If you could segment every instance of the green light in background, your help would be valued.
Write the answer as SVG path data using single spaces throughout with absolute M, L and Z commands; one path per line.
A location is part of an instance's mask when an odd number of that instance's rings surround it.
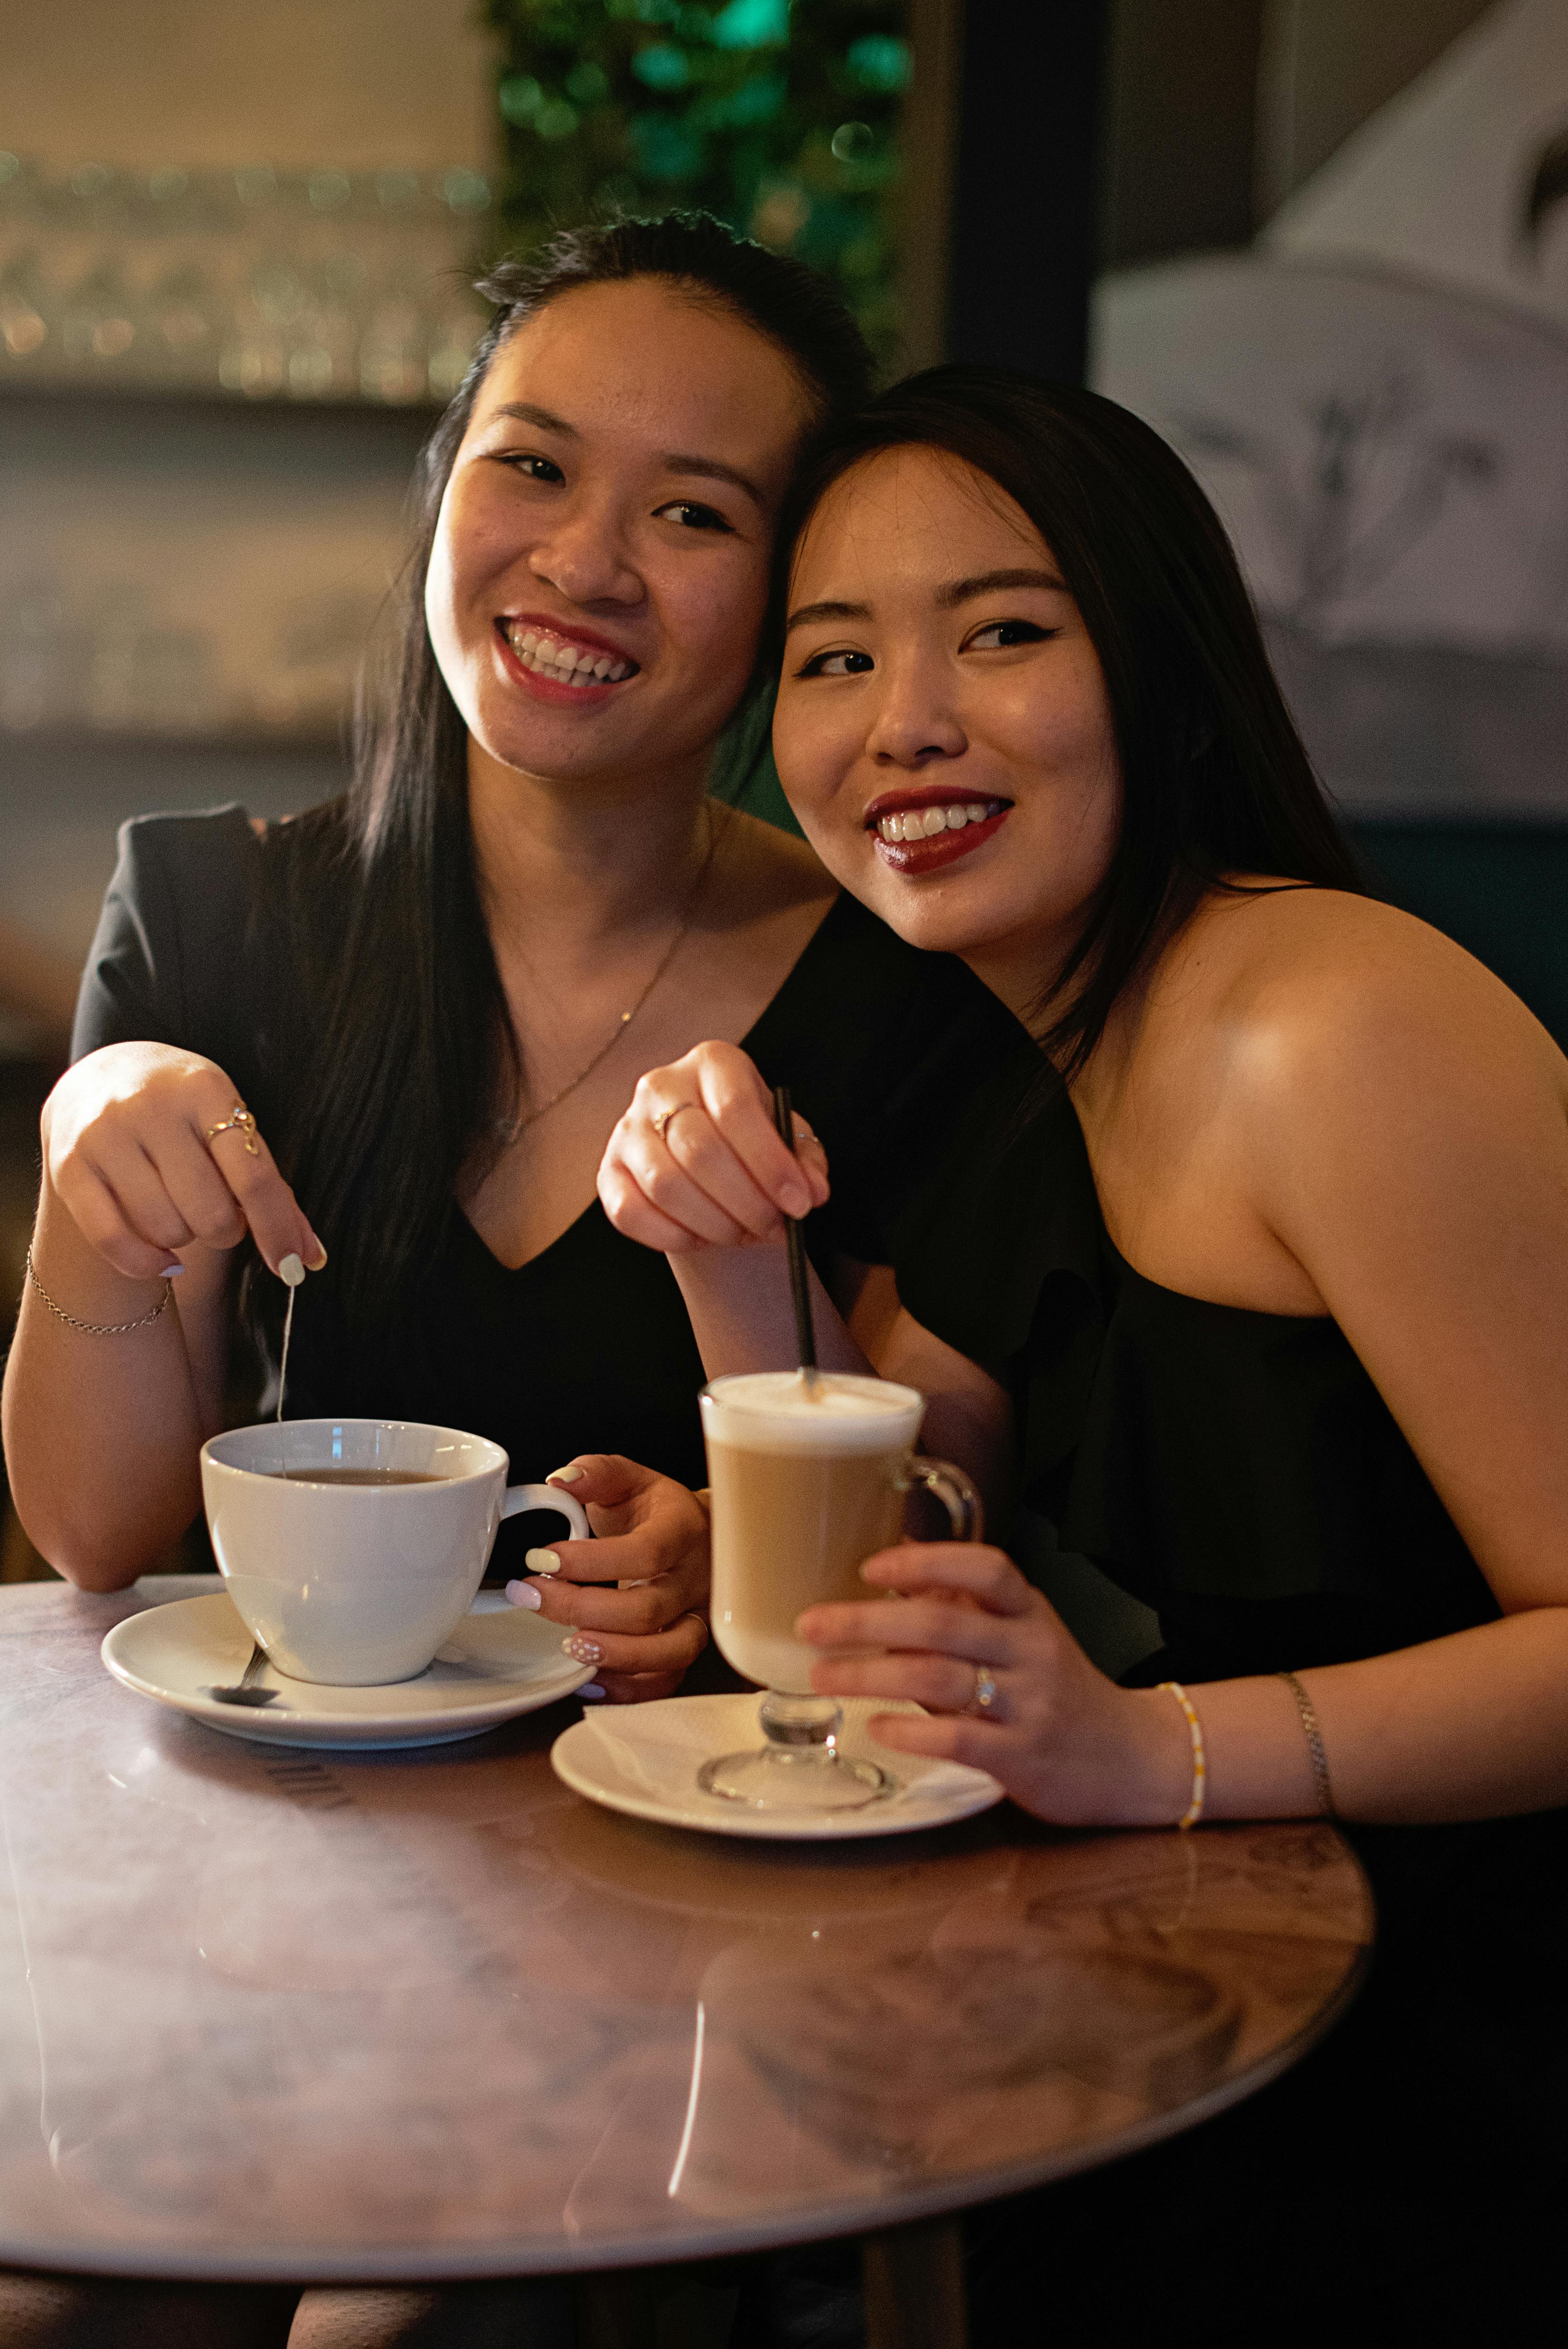
M 717 47 L 730 48 L 749 48 L 784 45 L 789 37 L 789 0 L 730 0 L 710 25 L 709 36 Z

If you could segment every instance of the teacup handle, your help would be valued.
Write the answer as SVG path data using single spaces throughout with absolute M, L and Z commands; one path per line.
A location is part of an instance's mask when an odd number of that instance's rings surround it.
M 964 1473 L 952 1464 L 913 1454 L 906 1464 L 900 1484 L 904 1491 L 919 1485 L 933 1494 L 948 1513 L 952 1541 L 962 1543 L 977 1542 L 983 1538 L 984 1512 L 980 1496 Z
M 503 1496 L 500 1514 L 503 1520 L 524 1511 L 552 1511 L 565 1517 L 570 1529 L 568 1540 L 590 1539 L 590 1527 L 583 1506 L 571 1495 L 548 1484 L 524 1484 L 508 1487 Z

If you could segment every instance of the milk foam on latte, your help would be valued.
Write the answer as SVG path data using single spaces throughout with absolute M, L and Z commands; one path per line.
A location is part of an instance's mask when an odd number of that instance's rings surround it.
M 710 1477 L 713 1541 L 713 1630 L 721 1651 L 739 1672 L 773 1690 L 808 1693 L 814 1652 L 794 1637 L 795 1619 L 805 1608 L 823 1600 L 861 1599 L 871 1595 L 858 1570 L 865 1558 L 902 1538 L 907 1460 L 919 1433 L 924 1399 L 913 1389 L 866 1377 L 827 1372 L 810 1381 L 799 1372 L 765 1372 L 720 1378 L 704 1391 L 702 1408 Z

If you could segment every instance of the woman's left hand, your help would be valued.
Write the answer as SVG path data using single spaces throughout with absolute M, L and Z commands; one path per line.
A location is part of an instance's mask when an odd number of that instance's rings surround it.
M 914 1700 L 928 1713 L 874 1715 L 870 1729 L 879 1743 L 894 1750 L 965 1764 L 989 1772 L 1023 1807 L 1058 1825 L 1171 1825 L 1187 1809 L 1191 1782 L 1191 1750 L 1184 1714 L 1167 1692 L 1123 1690 L 1094 1668 L 1050 1606 L 1000 1550 L 974 1545 L 910 1544 L 875 1555 L 861 1568 L 863 1578 L 894 1595 L 866 1601 L 819 1605 L 799 1618 L 798 1637 L 823 1652 L 811 1675 L 816 1690 L 826 1696 Z M 976 1703 L 988 1683 L 993 1691 L 988 1706 Z
M 671 1695 L 708 1641 L 709 1523 L 703 1503 L 685 1485 L 617 1455 L 580 1455 L 545 1481 L 570 1492 L 584 1507 L 595 1537 L 592 1543 L 562 1541 L 526 1552 L 530 1576 L 506 1585 L 508 1599 L 563 1627 L 563 1649 L 595 1668 L 594 1680 L 609 1702 L 634 1702 Z

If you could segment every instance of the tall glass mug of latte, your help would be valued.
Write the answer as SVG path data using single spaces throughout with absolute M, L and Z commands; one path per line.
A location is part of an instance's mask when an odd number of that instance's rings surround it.
M 769 1371 L 720 1377 L 700 1395 L 710 1485 L 712 1525 L 712 1629 L 719 1649 L 736 1670 L 766 1687 L 759 1717 L 769 1743 L 762 1748 L 708 1761 L 698 1774 L 707 1792 L 771 1812 L 857 1807 L 894 1791 L 890 1775 L 841 1751 L 841 1707 L 810 1689 L 815 1652 L 794 1636 L 796 1618 L 813 1603 L 866 1597 L 859 1570 L 865 1558 L 903 1538 L 904 1498 L 917 1486 L 931 1491 L 946 1509 L 954 1541 L 979 1539 L 982 1505 L 958 1468 L 914 1454 L 925 1400 L 916 1390 L 866 1376 Z

